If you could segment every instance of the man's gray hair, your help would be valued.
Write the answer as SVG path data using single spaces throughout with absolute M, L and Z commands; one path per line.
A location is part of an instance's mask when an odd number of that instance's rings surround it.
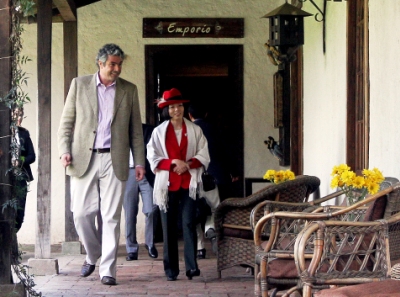
M 109 55 L 114 56 L 119 56 L 123 61 L 125 57 L 125 55 L 123 51 L 118 45 L 114 44 L 107 44 L 100 48 L 98 53 L 96 57 L 96 64 L 99 68 L 98 62 L 100 61 L 104 64 L 107 60 Z

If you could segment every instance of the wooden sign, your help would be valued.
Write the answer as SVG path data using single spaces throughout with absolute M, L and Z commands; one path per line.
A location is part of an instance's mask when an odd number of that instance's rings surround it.
M 143 18 L 143 38 L 220 38 L 244 38 L 244 18 Z

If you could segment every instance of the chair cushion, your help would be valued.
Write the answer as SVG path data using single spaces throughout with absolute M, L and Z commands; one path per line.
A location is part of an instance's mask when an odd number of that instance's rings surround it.
M 363 222 L 364 221 L 365 222 L 378 220 L 383 218 L 387 202 L 387 198 L 385 194 L 384 196 L 378 198 L 371 203 L 368 208 L 364 216 Z
M 250 240 L 254 240 L 253 231 L 251 230 L 236 229 L 234 228 L 224 227 L 223 230 L 223 236 L 245 239 Z M 264 235 L 262 235 L 261 239 L 264 240 L 268 240 L 268 237 Z
M 298 274 L 294 259 L 277 259 L 273 260 L 268 263 L 268 267 L 267 276 L 270 277 L 280 279 L 278 278 L 292 279 L 290 278 L 295 279 L 299 277 Z M 323 265 L 320 270 L 320 272 L 327 272 L 328 268 L 329 268 L 328 265 Z M 311 261 L 306 259 L 305 263 L 307 268 L 309 266 Z
M 375 297 L 400 297 L 400 281 L 396 280 L 388 279 L 389 280 L 380 281 L 369 283 L 347 286 L 338 288 L 329 289 L 325 289 L 318 292 L 314 293 L 314 297 L 358 297 L 362 296 Z M 368 292 L 368 294 L 365 293 Z
M 277 259 L 270 261 L 268 264 L 268 271 L 267 275 L 268 277 L 279 278 L 286 278 L 284 279 L 293 278 L 298 278 L 298 273 L 293 259 Z M 309 261 L 308 260 L 307 266 L 309 265 Z
M 223 236 L 227 236 L 232 237 L 245 239 L 252 240 L 254 239 L 253 234 L 254 233 L 250 230 L 237 229 L 233 228 L 224 227 L 223 230 Z

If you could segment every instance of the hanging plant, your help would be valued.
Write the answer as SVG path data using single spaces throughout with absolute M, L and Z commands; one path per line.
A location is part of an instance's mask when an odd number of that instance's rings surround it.
M 11 32 L 10 36 L 11 56 L 7 57 L 0 57 L 0 59 L 10 59 L 11 65 L 11 88 L 9 92 L 0 98 L 1 103 L 12 111 L 16 109 L 22 109 L 25 104 L 30 102 L 29 96 L 22 88 L 28 84 L 28 78 L 27 74 L 21 67 L 31 60 L 28 57 L 21 55 L 23 44 L 21 36 L 25 31 L 20 21 L 20 17 L 26 17 L 33 14 L 35 3 L 33 0 L 12 0 L 10 9 L 11 21 Z M 11 258 L 12 268 L 20 280 L 29 296 L 43 296 L 40 292 L 36 292 L 33 288 L 35 284 L 32 276 L 28 274 L 28 266 L 20 264 L 18 259 L 21 255 L 20 250 L 18 256 L 13 253 Z M 3 137 L 11 137 L 10 154 L 12 160 L 20 160 L 21 156 L 21 148 L 19 143 L 16 138 L 16 133 L 18 130 L 16 117 L 11 117 L 10 134 Z M 26 178 L 21 169 L 17 162 L 12 162 L 12 167 L 6 171 L 8 174 L 12 174 L 14 180 Z M 9 200 L 2 205 L 2 213 L 8 207 L 16 211 L 18 206 L 15 194 L 21 189 L 14 188 L 13 193 Z M 16 237 L 15 228 L 13 228 L 14 232 L 13 236 Z M 13 186 L 9 185 L 0 184 L 0 186 Z

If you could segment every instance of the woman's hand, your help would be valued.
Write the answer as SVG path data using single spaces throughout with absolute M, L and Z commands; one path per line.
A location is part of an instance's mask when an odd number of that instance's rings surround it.
M 172 164 L 175 164 L 175 167 L 173 168 L 173 172 L 178 173 L 176 174 L 180 175 L 184 173 L 190 169 L 189 164 L 181 160 L 177 159 L 173 159 L 172 162 Z

